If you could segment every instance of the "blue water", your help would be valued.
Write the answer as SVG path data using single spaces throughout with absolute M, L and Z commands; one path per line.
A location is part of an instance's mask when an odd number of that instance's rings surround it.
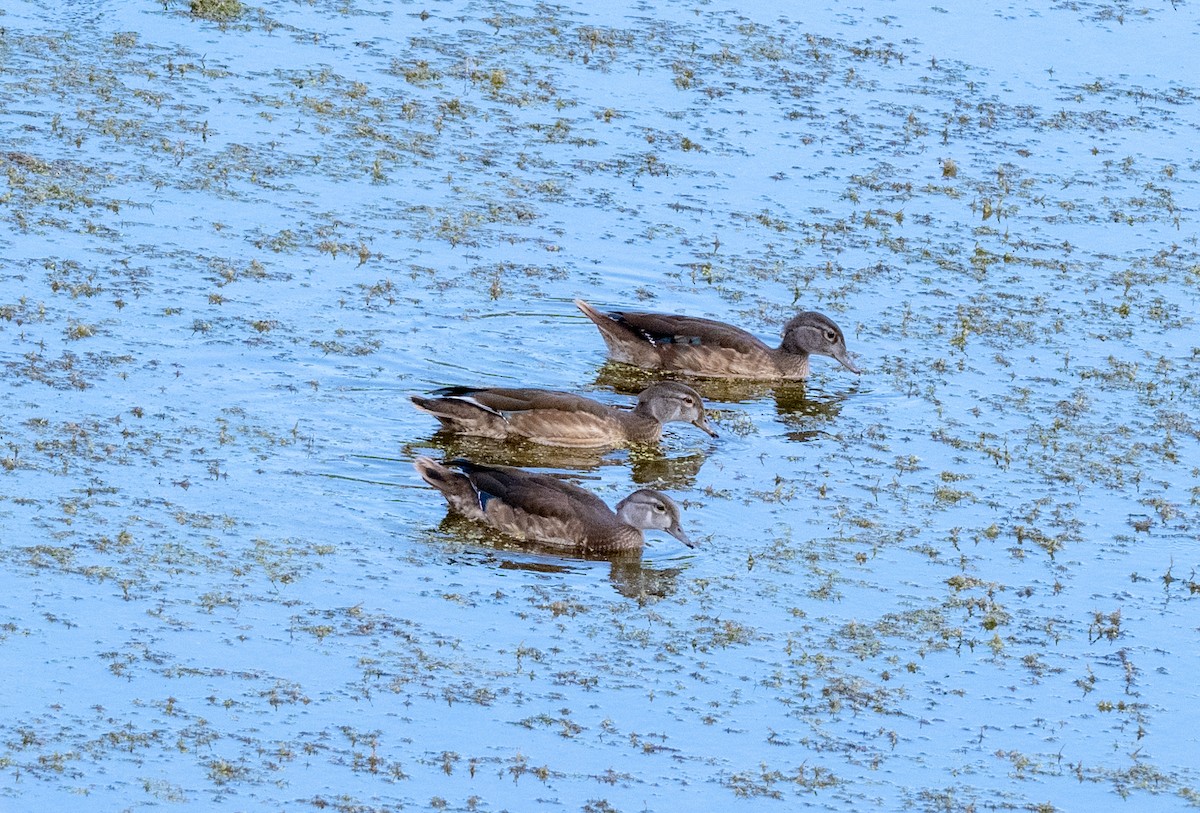
M 927 810 L 1195 807 L 1197 800 L 1196 530 L 1200 434 L 1195 57 L 1198 16 L 1191 6 L 1011 5 L 1000 11 L 893 2 L 870 8 L 705 4 L 267 3 L 224 25 L 191 17 L 186 3 L 17 3 L 0 12 L 0 259 L 0 552 L 0 650 L 11 673 L 0 696 L 0 809 L 229 807 L 240 810 L 676 810 L 702 807 Z M 444 439 L 407 396 L 448 384 L 551 386 L 622 404 L 642 380 L 604 366 L 603 344 L 572 298 L 604 306 L 678 311 L 736 322 L 771 342 L 795 310 L 822 309 L 841 325 L 863 376 L 820 358 L 805 388 L 705 387 L 721 439 L 673 425 L 660 449 L 561 455 Z M 613 503 L 637 486 L 661 486 L 680 502 L 696 551 L 655 533 L 640 561 L 584 561 L 526 549 L 453 516 L 410 467 L 415 454 L 461 454 L 561 472 Z

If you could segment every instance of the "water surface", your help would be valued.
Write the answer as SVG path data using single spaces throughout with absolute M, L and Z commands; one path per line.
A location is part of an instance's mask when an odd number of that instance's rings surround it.
M 0 13 L 1 275 L 0 532 L 4 559 L 0 646 L 11 674 L 0 700 L 0 807 L 134 809 L 225 804 L 239 810 L 676 810 L 702 807 L 933 810 L 1194 807 L 1198 799 L 1196 637 L 1200 342 L 1194 7 L 1092 3 L 1011 5 L 998 12 L 892 2 L 869 9 L 726 3 L 611 4 L 268 2 L 225 24 L 194 18 L 182 2 L 14 3 Z M 805 387 L 705 387 L 722 438 L 673 425 L 660 449 L 565 455 L 444 438 L 406 396 L 447 384 L 550 386 L 623 404 L 645 379 L 604 364 L 603 344 L 571 298 L 603 306 L 672 310 L 735 322 L 771 341 L 796 309 L 821 309 L 841 324 L 864 375 L 819 358 Z M 409 465 L 416 453 L 501 459 L 571 476 L 612 503 L 641 484 L 665 488 L 681 503 L 696 552 L 655 534 L 641 559 L 591 562 L 525 549 L 452 516 Z

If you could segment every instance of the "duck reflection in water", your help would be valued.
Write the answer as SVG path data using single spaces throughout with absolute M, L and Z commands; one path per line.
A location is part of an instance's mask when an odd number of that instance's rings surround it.
M 773 398 L 779 419 L 789 430 L 786 436 L 795 441 L 808 441 L 819 437 L 824 433 L 815 427 L 834 420 L 840 413 L 844 401 L 859 388 L 858 382 L 853 382 L 844 390 L 834 392 L 820 391 L 807 387 L 803 381 L 774 382 L 737 379 L 687 379 L 688 384 L 710 404 L 709 413 L 720 415 L 720 410 L 711 409 L 711 403 L 743 403 Z M 597 386 L 609 388 L 624 394 L 640 392 L 654 382 L 672 374 L 648 371 L 618 362 L 608 361 L 599 369 L 595 382 Z
M 410 453 L 427 453 L 431 449 L 437 450 L 445 460 L 461 458 L 496 465 L 570 470 L 576 472 L 599 472 L 602 467 L 629 465 L 633 483 L 657 488 L 686 489 L 695 485 L 698 475 L 708 456 L 707 449 L 690 448 L 680 453 L 667 453 L 659 443 L 629 443 L 623 448 L 607 448 L 587 449 L 547 446 L 523 440 L 502 441 L 459 434 L 451 431 L 439 430 L 423 442 L 407 445 Z M 669 445 L 682 445 L 688 441 L 678 441 Z
M 672 595 L 678 590 L 677 580 L 684 571 L 683 567 L 661 567 L 647 563 L 640 552 L 626 552 L 607 555 L 593 555 L 578 558 L 593 562 L 606 561 L 610 563 L 609 579 L 617 593 L 644 605 Z M 512 558 L 500 560 L 497 566 L 501 569 L 548 573 L 569 573 L 579 569 L 578 565 Z
M 780 420 L 788 429 L 787 435 L 790 439 L 803 442 L 816 439 L 826 434 L 821 427 L 831 424 L 840 414 L 843 404 L 853 390 L 840 392 L 810 392 L 802 385 L 784 385 L 776 388 L 774 394 L 777 414 Z

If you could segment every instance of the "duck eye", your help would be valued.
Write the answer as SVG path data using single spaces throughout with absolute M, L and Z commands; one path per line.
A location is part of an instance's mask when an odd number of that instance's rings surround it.
M 660 503 L 654 503 L 654 511 L 661 513 L 665 511 L 665 506 Z
M 837 341 L 837 335 L 835 331 L 827 329 L 825 332 L 825 337 L 828 342 L 833 343 Z

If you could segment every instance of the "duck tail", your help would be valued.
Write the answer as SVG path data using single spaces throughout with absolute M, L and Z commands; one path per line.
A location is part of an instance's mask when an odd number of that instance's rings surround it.
M 452 503 L 457 498 L 466 497 L 473 494 L 473 489 L 467 477 L 428 457 L 420 456 L 413 461 L 414 468 L 427 483 L 439 491 Z
M 416 458 L 413 463 L 415 469 L 427 483 L 439 491 L 453 509 L 466 516 L 476 519 L 484 518 L 486 505 L 491 496 L 479 490 L 470 478 L 474 466 L 468 461 L 460 459 L 450 461 L 448 466 L 424 456 Z M 451 466 L 463 469 L 463 472 L 452 470 Z

